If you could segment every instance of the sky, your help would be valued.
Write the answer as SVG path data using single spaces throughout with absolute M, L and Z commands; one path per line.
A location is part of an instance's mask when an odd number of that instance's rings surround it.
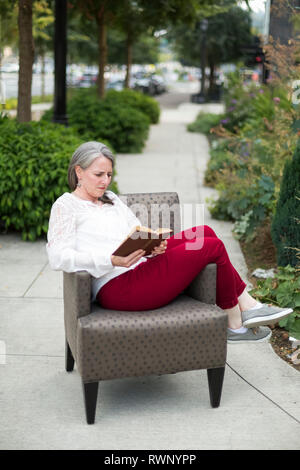
M 249 3 L 251 8 L 254 12 L 258 12 L 265 11 L 265 0 L 250 0 Z M 242 5 L 243 8 L 247 8 L 246 5 Z

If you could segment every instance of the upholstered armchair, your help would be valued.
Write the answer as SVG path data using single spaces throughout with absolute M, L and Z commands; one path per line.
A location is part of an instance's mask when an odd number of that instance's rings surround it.
M 71 373 L 75 363 L 82 380 L 87 423 L 93 424 L 95 420 L 98 386 L 100 381 L 126 377 L 167 374 L 190 370 L 207 369 L 211 407 L 218 407 L 220 403 L 225 366 L 227 347 L 227 314 L 216 305 L 216 264 L 210 264 L 198 275 L 187 289 L 169 304 L 159 309 L 136 312 L 107 310 L 95 303 L 91 303 L 91 276 L 86 272 L 64 273 L 64 312 L 66 343 L 66 370 Z M 177 193 L 140 193 L 121 196 L 129 207 L 140 203 L 146 210 L 136 214 L 144 225 L 151 225 L 151 221 L 160 219 L 159 225 L 171 208 L 170 226 L 177 234 L 181 229 L 179 200 Z

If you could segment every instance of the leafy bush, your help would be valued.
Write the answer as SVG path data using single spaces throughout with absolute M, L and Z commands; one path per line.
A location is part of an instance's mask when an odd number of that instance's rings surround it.
M 200 112 L 196 118 L 196 120 L 192 123 L 187 126 L 188 131 L 193 132 L 204 133 L 202 134 L 208 135 L 209 134 L 211 129 L 219 124 L 223 116 L 221 115 L 210 113 L 206 113 Z
M 132 104 L 135 99 L 131 94 L 116 95 L 117 92 L 109 93 L 107 98 L 102 100 L 98 99 L 94 91 L 81 89 L 77 91 L 68 102 L 68 115 L 69 123 L 84 140 L 108 140 L 116 151 L 122 153 L 136 153 L 141 152 L 146 140 L 148 136 L 150 122 L 150 118 L 143 112 Z M 53 111 L 50 110 L 43 115 L 43 120 L 51 120 Z M 126 101 L 131 103 L 131 105 L 125 105 Z M 117 99 L 118 95 L 122 99 Z
M 277 261 L 280 266 L 284 266 L 288 264 L 296 266 L 298 262 L 296 255 L 295 248 L 300 246 L 300 229 L 299 225 L 300 213 L 300 188 L 299 184 L 300 166 L 300 140 L 291 161 L 287 161 L 285 165 L 277 206 L 271 229 L 272 240 L 277 250 Z
M 211 142 L 210 157 L 205 173 L 205 183 L 209 186 L 214 186 L 218 183 L 220 175 L 223 169 L 227 168 L 228 169 L 230 168 L 232 171 L 238 169 L 238 165 L 234 161 L 232 157 L 232 142 L 228 139 L 220 139 L 218 140 L 214 140 Z
M 275 304 L 281 307 L 288 307 L 294 309 L 293 313 L 279 322 L 279 325 L 289 331 L 290 335 L 296 339 L 300 339 L 300 276 L 298 270 L 289 265 L 278 268 L 274 278 L 270 278 L 263 280 L 258 280 L 257 283 L 258 287 L 250 291 L 250 294 L 255 296 L 262 302 Z
M 228 80 L 224 95 L 226 111 L 221 123 L 223 127 L 231 132 L 238 133 L 247 126 L 249 131 L 254 135 L 257 130 L 271 125 L 276 116 L 278 109 L 281 109 L 287 112 L 291 112 L 292 106 L 287 91 L 284 87 L 271 87 L 260 84 L 260 86 L 254 83 L 248 84 L 244 84 L 241 74 L 237 71 L 232 73 L 228 74 Z
M 21 232 L 23 239 L 34 240 L 48 231 L 48 221 L 52 204 L 62 193 L 69 191 L 67 179 L 67 170 L 71 156 L 76 148 L 83 142 L 72 130 L 61 125 L 44 122 L 32 122 L 22 125 L 15 120 L 0 116 L 0 225 L 2 229 L 13 229 Z M 115 182 L 111 190 L 116 190 Z
M 140 92 L 128 89 L 125 89 L 121 91 L 112 90 L 108 90 L 105 97 L 105 103 L 111 103 L 126 107 L 132 107 L 144 113 L 150 120 L 150 124 L 156 124 L 159 122 L 160 112 L 160 106 L 156 100 Z

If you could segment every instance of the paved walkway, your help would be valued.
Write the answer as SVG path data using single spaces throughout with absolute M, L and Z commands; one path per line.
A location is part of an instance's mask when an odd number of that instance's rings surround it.
M 300 449 L 300 418 L 299 397 L 300 374 L 276 355 L 269 344 L 228 346 L 228 365 L 225 375 L 221 405 L 217 410 L 210 407 L 206 371 L 193 371 L 164 376 L 155 376 L 108 381 L 100 384 L 95 426 L 86 425 L 80 378 L 76 370 L 68 375 L 64 370 L 64 335 L 61 273 L 51 271 L 48 266 L 44 243 L 40 241 L 34 243 L 22 242 L 18 235 L 1 235 L 0 240 L 0 408 L 0 449 L 270 449 Z M 204 203 L 207 196 L 214 195 L 214 191 L 203 186 L 203 176 L 208 158 L 208 144 L 204 136 L 186 132 L 186 123 L 191 122 L 201 107 L 187 102 L 174 109 L 168 107 L 163 110 L 160 124 L 153 126 L 144 152 L 139 155 L 117 155 L 118 180 L 120 192 L 151 191 L 178 191 L 182 203 Z M 233 263 L 246 281 L 247 271 L 243 256 L 231 233 L 232 224 L 213 220 L 205 209 L 205 223 L 209 224 L 224 241 Z

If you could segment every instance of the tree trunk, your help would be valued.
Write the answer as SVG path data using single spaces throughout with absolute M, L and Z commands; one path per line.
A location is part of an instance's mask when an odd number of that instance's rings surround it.
M 103 12 L 97 20 L 98 30 L 98 40 L 99 62 L 99 71 L 97 83 L 98 89 L 98 95 L 100 98 L 104 98 L 105 92 L 105 81 L 104 76 L 105 68 L 107 57 L 107 34 L 105 21 Z
M 131 87 L 130 86 L 131 68 L 132 64 L 132 51 L 133 47 L 132 42 L 129 36 L 128 35 L 127 42 L 127 48 L 126 67 L 126 74 L 124 87 L 127 88 Z
M 32 74 L 32 69 L 34 57 L 34 47 L 32 31 L 32 0 L 19 0 L 18 29 L 19 27 L 19 71 L 18 94 L 18 99 L 17 118 L 19 122 L 26 122 L 31 121 L 31 96 Z

